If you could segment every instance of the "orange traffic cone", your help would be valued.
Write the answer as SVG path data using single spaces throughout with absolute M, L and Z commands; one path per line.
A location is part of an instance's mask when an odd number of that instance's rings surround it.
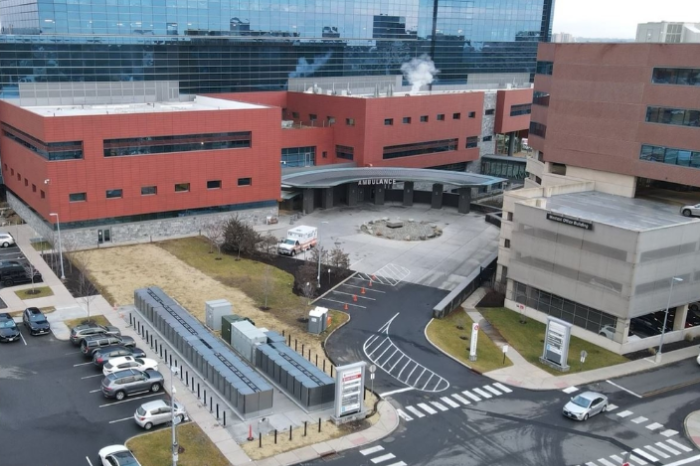
M 372 280 L 370 280 L 369 283 L 369 287 L 372 287 Z
M 361 289 L 361 294 L 365 294 L 365 289 L 363 286 Z
M 353 301 L 356 302 L 357 302 L 357 295 L 353 295 Z
M 376 277 L 377 276 L 373 275 L 371 276 L 372 280 L 376 281 Z
M 344 310 L 348 310 L 348 305 L 349 304 L 345 303 L 344 308 Z

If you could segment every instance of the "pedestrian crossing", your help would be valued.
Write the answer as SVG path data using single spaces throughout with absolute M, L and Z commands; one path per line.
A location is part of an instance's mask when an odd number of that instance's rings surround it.
M 361 450 L 360 449 L 360 454 L 369 459 L 371 463 L 383 466 L 407 466 L 407 463 L 398 459 L 394 454 L 387 451 L 380 445 Z
M 498 397 L 512 392 L 513 390 L 500 383 L 495 383 L 471 389 L 440 397 L 438 400 L 422 402 L 411 406 L 406 406 L 402 409 L 397 409 L 398 416 L 405 421 L 410 421 L 433 415 L 453 409 L 462 407 Z
M 665 464 L 669 461 L 674 461 L 679 460 L 681 456 L 687 456 L 687 454 L 693 452 L 693 449 L 684 443 L 671 439 L 666 440 L 650 444 L 624 452 L 607 457 L 584 463 L 579 466 L 620 466 L 626 462 L 631 466 L 644 466 L 652 464 Z M 677 464 L 685 464 L 682 460 Z M 686 462 L 690 459 L 685 459 Z

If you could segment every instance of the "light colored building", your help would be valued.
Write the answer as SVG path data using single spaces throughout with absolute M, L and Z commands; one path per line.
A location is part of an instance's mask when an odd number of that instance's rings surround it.
M 636 42 L 659 43 L 700 43 L 700 23 L 666 22 L 651 22 L 638 24 L 636 36 Z
M 558 33 L 553 33 L 552 36 L 552 42 L 557 43 L 570 43 L 575 42 L 575 39 L 572 34 L 560 32 Z

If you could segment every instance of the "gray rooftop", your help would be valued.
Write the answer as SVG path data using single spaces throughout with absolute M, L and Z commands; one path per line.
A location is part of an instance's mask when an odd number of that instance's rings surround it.
M 609 225 L 635 231 L 640 231 L 692 222 L 700 222 L 700 220 L 683 217 L 680 213 L 680 206 L 642 198 L 629 198 L 593 191 L 556 195 L 547 199 L 546 210 L 585 220 Z
M 306 188 L 325 188 L 362 180 L 394 180 L 398 182 L 409 181 L 439 183 L 460 187 L 481 187 L 506 182 L 506 179 L 472 173 L 441 170 L 389 167 L 354 167 L 350 168 L 332 168 L 287 174 L 282 176 L 282 185 L 287 187 Z

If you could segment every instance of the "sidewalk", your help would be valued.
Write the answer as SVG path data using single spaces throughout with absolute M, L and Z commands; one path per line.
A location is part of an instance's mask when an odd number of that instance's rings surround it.
M 696 447 L 700 449 L 700 411 L 694 411 L 686 417 L 684 424 L 686 437 L 691 440 Z

